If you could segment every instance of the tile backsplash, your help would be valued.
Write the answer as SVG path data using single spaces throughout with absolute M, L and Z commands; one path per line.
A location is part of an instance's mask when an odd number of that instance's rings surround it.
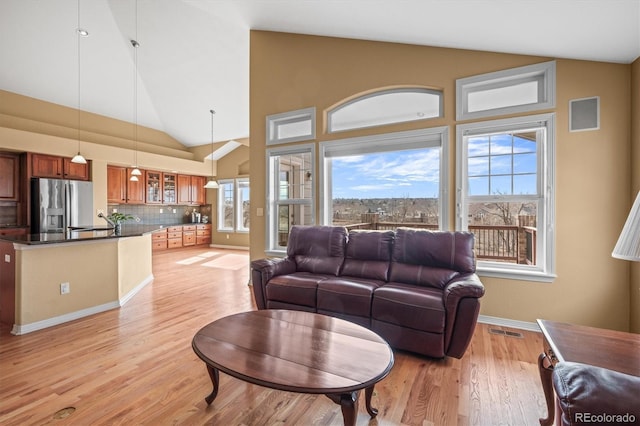
M 208 223 L 211 223 L 211 205 L 191 206 L 165 206 L 143 205 L 136 205 L 118 204 L 116 205 L 108 205 L 107 214 L 112 213 L 114 208 L 120 213 L 129 214 L 140 219 L 138 223 L 142 224 L 165 225 L 188 223 L 192 223 L 192 212 L 195 211 L 201 213 L 202 217 L 208 216 Z

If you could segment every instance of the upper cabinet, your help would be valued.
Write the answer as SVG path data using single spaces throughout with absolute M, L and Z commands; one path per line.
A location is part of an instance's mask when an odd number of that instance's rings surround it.
M 19 161 L 19 155 L 16 155 L 8 153 L 0 153 L 0 200 L 9 201 L 18 201 Z
M 70 158 L 56 156 L 43 154 L 28 153 L 31 169 L 31 177 L 53 178 L 83 180 L 90 180 L 90 161 L 86 164 L 80 164 L 72 163 Z
M 197 205 L 206 204 L 204 187 L 206 178 L 200 176 L 178 175 L 178 204 L 189 205 Z
M 149 171 L 145 171 L 146 183 L 146 204 L 177 204 L 176 198 L 177 200 L 176 173 L 166 173 L 155 171 Z
M 113 204 L 132 204 L 199 205 L 205 204 L 205 193 L 204 188 L 205 178 L 200 176 L 181 175 L 149 170 L 142 170 L 143 175 L 138 182 L 129 180 L 131 169 L 117 166 L 107 166 L 107 202 Z
M 107 166 L 107 203 L 113 203 L 144 204 L 145 200 L 145 184 L 144 180 L 132 181 L 129 179 L 132 169 L 115 166 Z

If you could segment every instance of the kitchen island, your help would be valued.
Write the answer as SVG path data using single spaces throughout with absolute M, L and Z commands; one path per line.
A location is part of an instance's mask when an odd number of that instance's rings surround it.
M 153 280 L 152 268 L 151 233 L 161 225 L 124 225 L 119 235 L 110 229 L 96 229 L 57 233 L 0 236 L 0 322 L 12 327 L 11 334 L 23 334 L 122 306 L 139 291 Z

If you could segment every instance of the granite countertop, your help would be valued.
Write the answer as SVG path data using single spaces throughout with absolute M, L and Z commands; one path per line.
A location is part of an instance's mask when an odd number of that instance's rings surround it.
M 114 230 L 103 227 L 98 227 L 94 230 L 83 230 L 54 233 L 48 233 L 21 235 L 0 235 L 0 240 L 19 244 L 30 245 L 36 245 L 62 243 L 85 241 L 94 240 L 141 236 L 167 226 L 165 225 L 123 225 L 120 234 L 116 234 Z

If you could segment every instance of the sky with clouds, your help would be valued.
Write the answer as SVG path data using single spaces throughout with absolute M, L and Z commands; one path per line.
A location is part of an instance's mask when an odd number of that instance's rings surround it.
M 374 198 L 437 198 L 439 189 L 439 159 L 440 151 L 436 148 L 368 154 L 334 158 L 332 164 L 332 198 L 355 198 L 359 199 Z

